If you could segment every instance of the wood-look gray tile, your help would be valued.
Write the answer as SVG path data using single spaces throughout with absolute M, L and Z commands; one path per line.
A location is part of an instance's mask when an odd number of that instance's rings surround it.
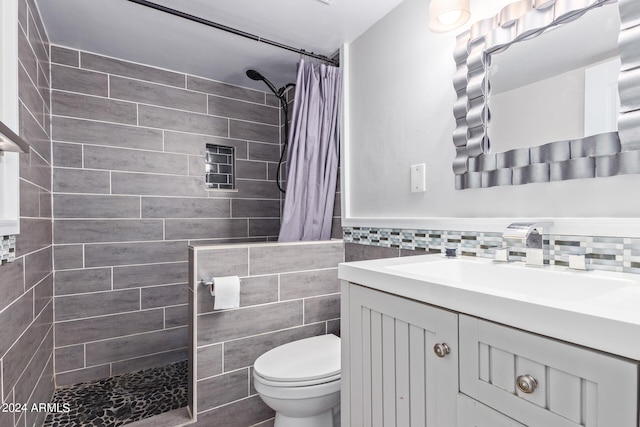
M 327 334 L 333 334 L 339 337 L 341 336 L 340 328 L 341 324 L 340 319 L 332 319 L 334 320 L 327 321 Z
M 279 200 L 280 193 L 275 182 L 269 181 L 260 181 L 252 180 L 236 179 L 236 185 L 237 193 L 234 198 L 257 199 L 266 199 Z
M 281 154 L 281 147 L 278 145 L 266 143 L 254 142 L 248 142 L 248 158 L 251 160 L 259 161 L 278 162 L 280 158 Z
M 259 396 L 255 395 L 248 398 L 215 408 L 215 409 L 198 414 L 198 422 L 192 425 L 192 427 L 212 427 L 247 426 L 252 426 L 257 423 L 274 417 L 274 411 L 264 403 Z
M 53 349 L 53 328 L 50 328 L 44 339 L 34 350 L 35 350 L 24 371 L 17 381 L 14 387 L 14 395 L 18 402 L 28 402 L 37 385 L 44 370 L 49 364 Z M 49 369 L 53 368 L 51 363 Z
M 92 95 L 107 97 L 109 92 L 109 84 L 107 74 L 95 72 L 67 66 L 53 64 L 51 67 L 51 88 L 64 91 L 75 92 Z
M 29 254 L 24 257 L 25 271 L 25 289 L 29 289 L 51 273 L 53 268 L 52 261 L 52 250 L 50 245 L 40 250 Z
M 227 138 L 215 137 L 181 132 L 165 131 L 165 140 L 164 151 L 201 156 L 205 155 L 206 144 L 210 144 L 228 146 L 234 147 L 235 151 L 236 159 L 247 159 L 247 141 L 235 140 Z
M 297 340 L 325 334 L 325 325 L 321 324 L 315 324 L 274 332 L 228 342 L 224 343 L 224 366 L 227 371 L 249 366 L 253 365 L 257 357 L 278 346 Z
M 190 313 L 188 305 L 180 305 L 176 306 L 164 307 L 165 313 L 165 329 L 173 328 L 183 326 L 187 326 L 189 323 Z
M 197 363 L 198 379 L 208 378 L 222 373 L 223 356 L 222 349 L 222 343 L 209 346 L 201 347 L 197 349 Z
M 340 282 L 338 278 L 338 271 L 337 268 L 330 269 L 281 274 L 280 279 L 280 300 L 303 298 L 328 294 L 340 292 Z
M 204 177 L 174 176 L 143 173 L 119 172 L 113 172 L 111 179 L 111 189 L 113 194 L 171 196 L 206 197 L 207 193 L 205 189 Z
M 58 141 L 73 142 L 79 143 L 142 149 L 162 151 L 163 137 L 161 130 L 144 128 L 133 126 L 110 123 L 97 122 L 73 118 L 59 117 L 53 116 L 52 126 L 53 139 Z
M 281 273 L 329 268 L 336 268 L 338 264 L 343 261 L 343 242 L 323 242 L 321 243 L 311 243 L 273 247 L 254 247 L 250 249 L 250 275 Z
M 97 292 L 111 290 L 111 268 L 92 268 L 90 269 L 56 271 L 55 280 L 55 295 L 59 296 L 83 293 Z M 56 247 L 56 251 L 60 248 L 65 247 Z
M 19 98 L 35 118 L 40 125 L 44 127 L 44 100 L 41 95 L 36 86 L 34 86 L 29 76 L 23 67 L 19 67 L 18 74 L 18 84 Z
M 24 218 L 24 217 L 20 219 L 20 234 L 16 236 L 16 257 L 22 256 L 29 253 L 45 248 L 51 245 L 52 238 L 51 229 L 51 219 L 38 219 Z
M 163 224 L 161 220 L 121 220 L 117 219 L 109 220 L 90 220 L 62 219 L 54 222 L 54 240 L 56 244 L 79 243 L 114 242 L 139 241 L 163 240 Z
M 88 343 L 86 345 L 86 362 L 88 366 L 97 365 L 109 362 L 127 360 L 152 354 L 187 348 L 188 344 L 188 327 L 182 327 L 173 329 L 153 332 L 101 341 Z
M 34 287 L 34 313 L 37 317 L 48 305 L 52 301 L 53 295 L 53 271 Z
M 236 160 L 236 178 L 252 179 L 265 180 L 267 179 L 267 162 L 254 161 Z
M 53 142 L 52 146 L 53 148 L 53 166 L 77 168 L 82 168 L 82 145 L 78 144 L 73 144 L 58 142 Z
M 53 218 L 52 213 L 52 193 L 48 191 L 40 191 L 40 217 L 48 219 Z
M 84 148 L 84 167 L 92 169 L 100 169 L 139 172 L 144 172 L 181 175 L 188 175 L 188 156 L 184 155 L 149 151 L 145 150 L 124 149 L 118 148 L 86 145 Z
M 131 290 L 124 290 L 100 292 L 96 292 L 88 294 L 57 296 L 55 298 L 55 308 L 56 306 L 55 318 L 56 322 L 79 319 L 88 317 L 109 315 L 114 314 L 138 310 L 140 309 L 140 292 L 136 289 Z
M 198 77 L 187 75 L 187 88 L 193 90 L 221 96 L 253 102 L 261 104 L 265 104 L 265 92 L 244 88 Z
M 235 248 L 231 247 L 229 248 L 198 250 L 196 254 L 197 258 L 198 277 L 204 279 L 209 279 L 213 277 L 232 276 L 236 276 L 243 277 L 248 275 L 248 248 Z
M 280 127 L 276 125 L 269 125 L 232 119 L 229 119 L 229 137 L 231 138 L 270 143 L 279 144 L 280 138 Z
M 28 407 L 32 407 L 34 403 L 49 402 L 55 390 L 55 386 L 53 370 L 53 360 L 51 357 L 45 368 L 28 401 Z M 35 426 L 43 425 L 47 414 L 43 412 L 38 412 L 35 411 L 31 412 L 27 412 L 25 421 L 27 425 L 37 425 Z
M 187 304 L 188 302 L 188 287 L 186 283 L 181 284 L 146 287 L 141 289 L 141 298 L 142 310 L 146 309 L 178 305 Z
M 229 238 L 247 237 L 247 219 L 165 219 L 165 236 L 166 240 L 183 239 Z
M 29 363 L 30 358 L 24 355 L 35 355 L 42 342 L 45 339 L 52 329 L 53 304 L 49 304 L 48 308 L 42 311 L 42 313 L 30 324 L 26 330 L 6 353 L 3 358 L 2 369 L 4 395 L 6 395 L 10 389 L 14 387 L 17 381 Z
M 187 261 L 187 241 L 176 241 L 174 242 L 153 242 L 129 243 L 89 244 L 85 245 L 85 249 L 86 267 L 114 266 L 153 263 Z
M 161 353 L 149 355 L 112 363 L 112 375 L 118 375 L 126 373 L 134 372 L 145 369 L 164 366 L 188 359 L 188 349 L 180 349 Z M 153 425 L 157 427 L 163 427 L 155 423 Z M 177 424 L 171 424 L 172 426 Z
M 39 217 L 40 209 L 40 195 L 41 189 L 25 180 L 20 180 L 19 186 L 20 194 L 19 192 L 20 214 L 23 217 Z
M 172 198 L 150 197 L 142 197 L 141 205 L 143 218 L 230 218 L 230 201 L 225 199 L 195 198 Z
M 79 66 L 79 51 L 59 46 L 53 45 L 51 47 L 51 62 L 54 63 L 77 67 Z
M 238 309 L 198 315 L 198 346 L 216 343 L 230 340 L 302 325 L 302 300 L 292 301 Z
M 51 140 L 49 136 L 49 128 L 46 123 L 46 120 L 44 126 L 36 121 L 34 117 L 26 108 L 22 103 L 20 109 L 20 134 L 23 138 L 31 147 L 31 149 L 37 151 L 44 161 L 51 164 Z
M 377 259 L 386 258 L 395 258 L 400 256 L 400 252 L 398 248 L 390 248 L 350 243 L 345 243 L 345 261 L 349 262 L 356 261 Z
M 31 47 L 26 34 L 27 29 L 25 27 L 24 31 L 21 29 L 18 30 L 18 54 L 20 62 L 34 83 L 37 79 L 38 67 L 38 60 L 34 52 Z
M 134 125 L 137 123 L 137 117 L 136 104 L 130 102 L 113 100 L 105 98 L 98 97 L 54 90 L 52 93 L 52 114 L 59 116 L 63 116 L 88 119 Z
M 44 63 L 49 63 L 49 43 L 46 37 L 46 31 L 37 11 L 38 9 L 31 4 L 30 12 L 28 18 L 29 18 L 28 29 L 29 40 L 38 58 L 39 62 Z
M 82 268 L 84 264 L 84 260 L 83 245 L 56 245 L 54 248 L 54 266 L 56 271 L 64 270 L 67 269 Z
M 205 410 L 220 406 L 248 396 L 249 382 L 249 376 L 248 369 L 245 369 L 224 374 L 201 380 L 197 382 L 197 406 L 198 410 Z
M 84 345 L 82 344 L 72 346 L 56 348 L 54 352 L 55 358 L 55 366 L 57 372 L 61 372 L 84 368 Z
M 304 300 L 304 310 L 305 324 L 313 323 L 323 321 L 340 318 L 340 295 L 338 294 L 308 298 Z
M 196 133 L 214 136 L 225 137 L 229 137 L 229 123 L 228 119 L 201 114 L 145 105 L 139 105 L 139 125 L 155 128 L 186 132 Z
M 0 269 L 0 283 L 3 283 L 0 287 L 0 312 L 17 299 L 25 292 L 24 279 L 24 258 L 17 258 L 15 262 L 4 265 Z
M 188 279 L 187 274 L 188 262 L 178 262 L 176 263 L 154 264 L 123 266 L 113 268 L 113 288 L 116 289 L 151 286 L 169 284 L 187 283 Z
M 185 75 L 157 68 L 107 57 L 85 52 L 81 52 L 81 67 L 87 69 L 99 71 L 112 74 L 158 83 L 179 87 L 185 87 Z
M 255 122 L 272 125 L 279 125 L 279 119 L 280 109 L 273 107 L 235 99 L 210 95 L 208 98 L 208 113 L 215 116 L 226 117 L 247 121 Z
M 240 280 L 240 307 L 246 307 L 256 305 L 269 303 L 278 301 L 278 275 L 243 277 Z M 214 300 L 207 291 L 207 289 L 199 288 L 197 297 L 198 299 L 197 304 L 198 314 L 214 312 L 213 308 Z M 200 277 L 208 279 L 206 274 Z
M 116 337 L 160 330 L 164 328 L 164 314 L 162 309 L 156 309 L 136 312 L 103 316 L 96 318 L 84 319 L 60 322 L 56 322 L 56 330 L 55 339 L 56 347 L 60 347 L 108 339 Z
M 249 236 L 278 236 L 280 228 L 280 219 L 257 219 L 249 218 Z
M 55 194 L 53 198 L 54 204 L 53 211 L 56 219 L 69 218 L 140 218 L 140 197 L 134 196 L 113 196 L 109 195 L 105 196 L 77 194 Z
M 105 194 L 109 194 L 109 184 L 110 176 L 109 172 L 105 171 L 79 170 L 75 169 L 53 168 L 53 191 L 59 193 L 82 193 Z
M 280 218 L 280 201 L 278 200 L 239 199 L 235 199 L 231 201 L 232 217 L 237 218 Z
M 19 166 L 21 178 L 39 186 L 40 187 L 46 190 L 51 190 L 51 168 L 47 161 L 43 158 L 35 151 L 31 149 L 28 154 L 20 155 L 20 162 Z
M 115 76 L 110 76 L 110 98 L 119 99 L 148 104 L 177 109 L 202 113 L 207 113 L 207 96 L 201 93 L 180 89 L 138 80 L 134 80 Z
M 109 377 L 111 369 L 109 363 L 101 366 L 95 366 L 82 369 L 65 372 L 56 372 L 56 384 L 58 387 L 63 386 L 93 381 Z

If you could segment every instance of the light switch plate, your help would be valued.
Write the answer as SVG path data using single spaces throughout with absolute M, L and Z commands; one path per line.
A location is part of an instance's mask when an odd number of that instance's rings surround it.
M 423 162 L 423 164 L 411 165 L 411 192 L 415 193 L 416 192 L 426 192 L 426 166 Z

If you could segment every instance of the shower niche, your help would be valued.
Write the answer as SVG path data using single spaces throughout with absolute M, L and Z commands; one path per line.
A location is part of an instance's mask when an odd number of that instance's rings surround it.
M 205 155 L 205 181 L 207 189 L 217 190 L 231 190 L 235 189 L 235 147 L 212 144 L 206 144 Z

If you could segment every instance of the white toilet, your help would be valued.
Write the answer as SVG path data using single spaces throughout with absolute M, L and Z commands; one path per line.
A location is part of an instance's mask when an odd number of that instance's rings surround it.
M 321 335 L 288 343 L 268 351 L 256 359 L 254 366 L 254 387 L 264 402 L 276 412 L 275 427 L 333 427 L 333 410 L 340 402 L 340 380 L 341 376 L 340 359 L 340 338 L 334 335 Z

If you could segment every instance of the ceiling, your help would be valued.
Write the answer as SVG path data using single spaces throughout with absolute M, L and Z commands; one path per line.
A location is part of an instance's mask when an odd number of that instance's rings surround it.
M 252 68 L 258 70 L 277 87 L 295 81 L 296 65 L 300 58 L 299 54 L 251 40 L 124 0 L 36 0 L 51 43 L 204 77 L 232 84 L 256 89 L 265 90 L 265 84 L 247 79 L 245 71 Z M 277 42 L 331 57 L 343 44 L 351 42 L 403 0 L 151 0 L 155 3 Z

